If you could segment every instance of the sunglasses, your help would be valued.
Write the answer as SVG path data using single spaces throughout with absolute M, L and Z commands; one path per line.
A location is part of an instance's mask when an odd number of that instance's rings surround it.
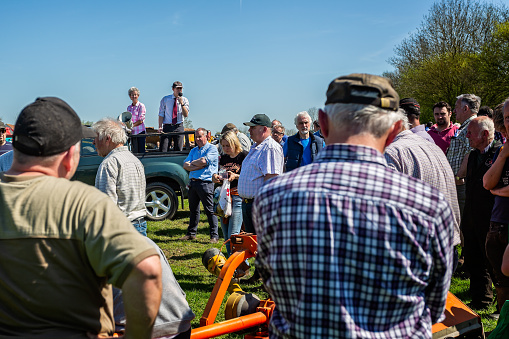
M 6 129 L 5 128 L 1 128 L 0 131 L 0 133 L 6 133 Z

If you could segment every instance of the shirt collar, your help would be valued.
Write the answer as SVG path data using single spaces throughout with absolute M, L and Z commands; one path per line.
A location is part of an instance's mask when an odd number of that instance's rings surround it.
M 467 126 L 470 122 L 472 120 L 478 116 L 474 115 L 470 117 L 462 123 L 459 129 L 462 129 Z
M 325 147 L 317 156 L 315 162 L 327 162 L 332 160 L 335 161 L 340 160 L 345 161 L 349 161 L 370 162 L 379 164 L 384 166 L 388 166 L 383 155 L 377 150 L 371 147 L 361 145 L 345 144 L 330 144 Z

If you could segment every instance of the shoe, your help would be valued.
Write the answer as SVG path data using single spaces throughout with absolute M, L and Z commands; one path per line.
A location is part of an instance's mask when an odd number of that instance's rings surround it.
M 470 302 L 470 303 L 467 304 L 468 307 L 474 310 L 487 310 L 490 306 L 490 304 L 486 304 Z
M 180 238 L 178 239 L 182 241 L 191 240 L 195 240 L 196 238 L 196 236 L 190 235 L 186 235 Z
M 218 243 L 218 238 L 211 238 L 210 241 L 210 243 L 214 243 L 212 244 Z

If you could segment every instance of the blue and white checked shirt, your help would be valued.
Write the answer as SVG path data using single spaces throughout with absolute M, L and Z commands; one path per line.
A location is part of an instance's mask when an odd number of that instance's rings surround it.
M 368 147 L 335 143 L 326 147 L 313 163 L 277 177 L 263 186 L 255 200 L 253 214 L 258 237 L 258 253 L 256 264 L 276 305 L 270 326 L 270 337 L 329 338 L 431 338 L 431 325 L 439 319 L 443 312 L 451 277 L 452 263 L 453 215 L 445 197 L 435 189 L 419 180 L 389 169 L 381 153 Z

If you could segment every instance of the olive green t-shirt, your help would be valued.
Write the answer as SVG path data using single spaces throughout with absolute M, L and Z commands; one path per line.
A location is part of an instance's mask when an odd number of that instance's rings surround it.
M 1 175 L 0 183 L 0 335 L 15 335 L 29 338 L 50 337 L 79 337 L 87 332 L 95 333 L 112 334 L 114 327 L 111 284 L 121 288 L 132 268 L 145 258 L 158 254 L 135 229 L 110 198 L 95 188 L 85 184 L 47 176 L 15 176 Z

